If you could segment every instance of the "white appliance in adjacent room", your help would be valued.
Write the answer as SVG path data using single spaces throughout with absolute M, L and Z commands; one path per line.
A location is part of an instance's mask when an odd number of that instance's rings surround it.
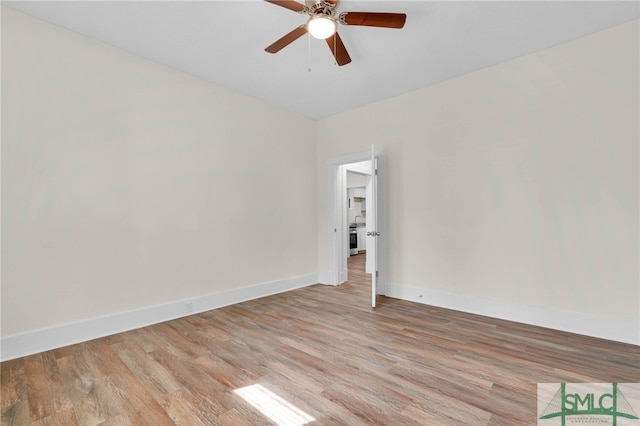
M 358 253 L 358 231 L 357 226 L 350 226 L 349 231 L 349 244 L 350 254 L 351 256 L 359 254 Z

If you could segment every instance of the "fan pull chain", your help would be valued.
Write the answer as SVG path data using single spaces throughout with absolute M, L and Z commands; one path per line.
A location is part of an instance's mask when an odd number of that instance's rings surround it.
M 337 32 L 333 34 L 334 48 L 334 53 L 335 51 L 334 58 L 334 65 L 338 66 L 337 65 Z
M 311 66 L 311 35 L 312 34 L 308 33 L 308 72 L 310 72 L 312 71 Z

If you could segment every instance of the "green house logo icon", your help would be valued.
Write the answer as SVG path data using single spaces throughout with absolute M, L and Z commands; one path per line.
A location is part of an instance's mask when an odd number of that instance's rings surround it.
M 562 383 L 558 384 L 538 384 L 538 393 L 540 397 L 541 385 L 548 385 L 557 386 L 557 390 L 549 402 L 539 415 L 539 420 L 549 420 L 553 419 L 560 420 L 560 425 L 565 426 L 569 418 L 571 424 L 590 423 L 598 422 L 618 426 L 619 420 L 634 421 L 630 424 L 640 424 L 638 416 L 633 407 L 638 407 L 638 401 L 633 401 L 635 405 L 631 404 L 617 383 L 605 384 L 601 383 L 573 384 Z M 546 423 L 538 421 L 539 426 Z

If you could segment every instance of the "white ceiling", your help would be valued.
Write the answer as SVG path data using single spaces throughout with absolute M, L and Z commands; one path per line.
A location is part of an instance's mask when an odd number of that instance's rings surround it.
M 4 5 L 127 50 L 149 59 L 190 73 L 312 118 L 321 118 L 430 85 L 638 18 L 640 9 L 638 1 L 611 2 L 579 1 L 383 1 L 341 0 L 337 11 L 374 11 L 407 13 L 407 21 L 403 30 L 340 25 L 339 32 L 352 59 L 351 63 L 342 67 L 336 66 L 327 43 L 304 36 L 274 55 L 264 52 L 265 47 L 306 21 L 305 16 L 260 0 L 230 1 L 2 1 Z

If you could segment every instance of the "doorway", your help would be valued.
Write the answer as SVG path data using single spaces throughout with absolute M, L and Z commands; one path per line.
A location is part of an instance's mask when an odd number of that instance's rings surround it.
M 356 231 L 360 238 L 357 256 L 366 257 L 366 270 L 372 282 L 372 306 L 375 306 L 375 295 L 384 294 L 385 240 L 381 230 L 384 226 L 383 209 L 376 208 L 384 203 L 381 197 L 383 184 L 381 169 L 380 152 L 373 153 L 373 146 L 372 151 L 329 160 L 328 165 L 328 239 L 329 257 L 328 284 L 339 285 L 349 280 L 348 260 L 351 256 L 351 241 L 350 232 Z M 362 266 L 362 262 L 350 262 Z M 377 176 L 374 174 L 377 164 Z M 375 271 L 376 260 L 378 267 Z M 377 219 L 375 214 L 378 210 Z

